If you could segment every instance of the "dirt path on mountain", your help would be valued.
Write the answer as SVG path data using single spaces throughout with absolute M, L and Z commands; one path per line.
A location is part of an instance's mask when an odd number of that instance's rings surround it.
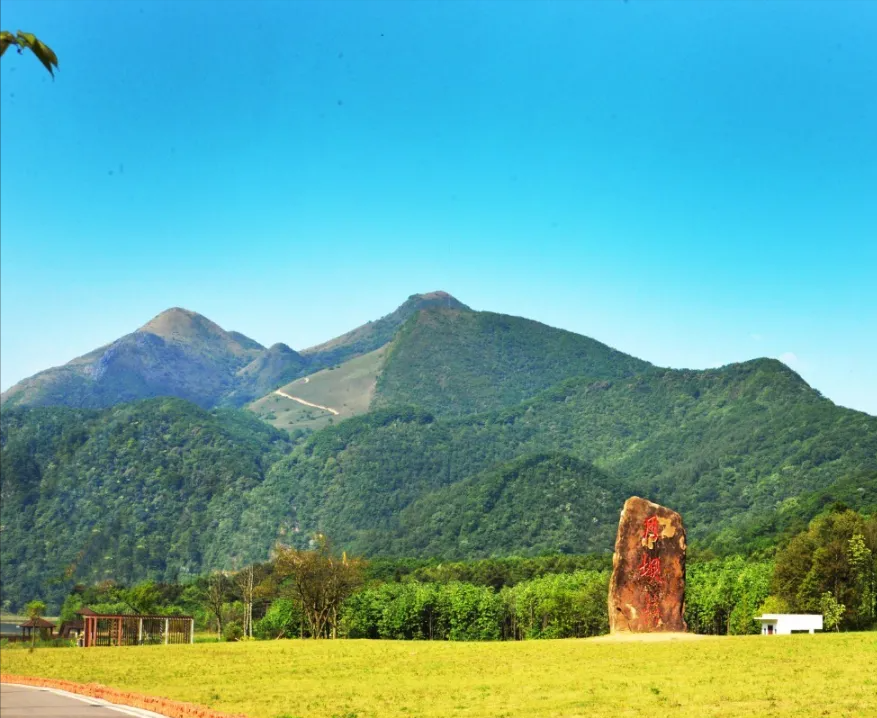
M 294 401 L 306 406 L 316 408 L 330 413 L 337 416 L 340 412 L 329 407 L 319 405 L 291 395 L 281 390 L 276 390 L 274 393 L 283 397 Z

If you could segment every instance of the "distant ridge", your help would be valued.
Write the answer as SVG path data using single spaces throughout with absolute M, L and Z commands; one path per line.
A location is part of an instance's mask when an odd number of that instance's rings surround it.
M 174 396 L 186 399 L 204 407 L 212 406 L 233 388 L 235 372 L 255 358 L 265 348 L 240 333 L 230 333 L 196 312 L 176 307 L 161 313 L 132 333 L 59 367 L 44 371 L 11 387 L 0 399 L 3 404 L 39 406 L 60 405 L 84 408 L 99 408 L 129 401 L 160 396 Z
M 470 308 L 443 290 L 411 295 L 404 303 L 391 313 L 375 321 L 360 326 L 340 336 L 316 346 L 303 350 L 302 354 L 313 358 L 323 365 L 327 365 L 340 363 L 353 356 L 368 353 L 387 344 L 402 325 L 420 310 L 434 307 L 470 311 Z
M 58 367 L 48 369 L 17 383 L 0 396 L 2 406 L 67 406 L 81 408 L 101 408 L 135 400 L 163 396 L 171 396 L 186 399 L 206 408 L 221 405 L 241 406 L 299 377 L 373 351 L 389 343 L 400 326 L 420 309 L 438 306 L 469 309 L 445 291 L 413 295 L 392 313 L 300 354 L 282 343 L 267 348 L 238 331 L 227 331 L 203 315 L 181 307 L 173 307 L 162 312 L 131 333 Z

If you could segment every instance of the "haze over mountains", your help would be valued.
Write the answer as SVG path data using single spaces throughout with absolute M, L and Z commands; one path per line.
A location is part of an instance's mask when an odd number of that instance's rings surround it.
M 106 347 L 21 382 L 4 394 L 0 429 L 3 596 L 12 606 L 39 594 L 56 601 L 73 581 L 177 579 L 211 568 L 233 568 L 266 557 L 275 541 L 304 546 L 315 531 L 327 532 L 344 549 L 370 556 L 430 556 L 450 558 L 609 550 L 618 510 L 625 497 L 636 492 L 682 511 L 692 539 L 721 551 L 761 545 L 838 499 L 858 508 L 877 507 L 877 418 L 832 404 L 781 362 L 764 358 L 704 371 L 662 369 L 591 339 L 525 319 L 470 309 L 446 293 L 413 295 L 393 313 L 300 353 L 280 343 L 267 348 L 185 309 L 172 309 Z

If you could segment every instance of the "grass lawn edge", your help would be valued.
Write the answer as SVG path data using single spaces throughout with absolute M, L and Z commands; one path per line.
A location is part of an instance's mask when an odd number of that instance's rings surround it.
M 145 709 L 172 718 L 248 718 L 242 713 L 231 714 L 220 712 L 199 705 L 115 689 L 98 683 L 83 684 L 64 680 L 0 673 L 0 683 L 13 684 L 57 689 L 102 700 L 123 706 Z

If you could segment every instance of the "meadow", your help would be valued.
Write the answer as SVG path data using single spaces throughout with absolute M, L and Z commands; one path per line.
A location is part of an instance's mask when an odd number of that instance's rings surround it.
M 330 407 L 339 412 L 337 417 L 320 409 L 306 406 L 272 392 L 248 405 L 260 418 L 278 428 L 290 431 L 301 429 L 318 430 L 330 425 L 330 419 L 337 421 L 367 412 L 374 395 L 377 377 L 383 365 L 387 349 L 383 347 L 367 354 L 353 358 L 334 368 L 321 370 L 302 379 L 298 379 L 280 388 L 283 392 L 320 406 Z
M 505 642 L 302 641 L 298 640 L 122 648 L 3 650 L 2 673 L 100 683 L 120 689 L 184 701 L 255 718 L 383 718 L 461 716 L 470 718 L 586 716 L 596 718 L 675 716 L 686 718 L 772 716 L 863 718 L 877 715 L 877 632 L 786 636 L 706 637 L 688 641 L 637 642 L 596 639 Z

